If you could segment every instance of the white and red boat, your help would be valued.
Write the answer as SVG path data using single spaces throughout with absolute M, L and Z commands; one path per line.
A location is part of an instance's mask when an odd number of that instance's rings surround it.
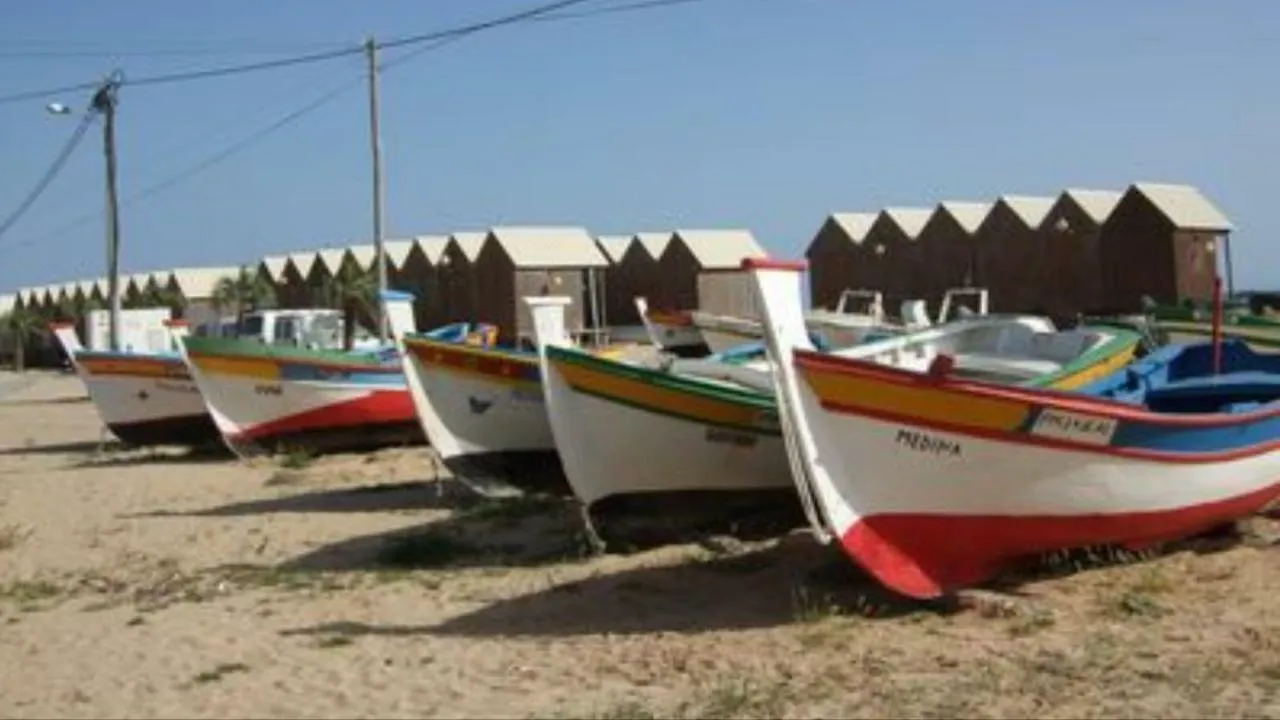
M 106 428 L 121 441 L 133 445 L 200 445 L 217 442 L 219 434 L 179 353 L 118 352 L 90 350 L 83 347 L 74 326 L 65 322 L 49 326 L 87 390 Z M 186 333 L 186 324 L 174 320 L 171 332 L 179 336 Z
M 1184 345 L 1166 347 L 1075 392 L 1015 386 L 954 375 L 945 353 L 923 368 L 898 367 L 814 351 L 809 341 L 800 300 L 801 265 L 752 259 L 744 263 L 759 292 L 783 430 L 797 489 L 817 509 L 815 529 L 822 540 L 838 539 L 848 555 L 890 589 L 926 599 L 990 579 L 1017 558 L 1043 552 L 1107 544 L 1138 548 L 1183 538 L 1261 510 L 1280 496 L 1280 357 L 1255 354 L 1242 343 Z

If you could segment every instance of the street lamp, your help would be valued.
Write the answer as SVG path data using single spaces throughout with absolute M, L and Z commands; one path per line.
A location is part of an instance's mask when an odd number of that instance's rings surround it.
M 114 123 L 118 89 L 124 81 L 123 73 L 118 69 L 110 73 L 93 95 L 88 112 L 101 114 L 103 121 L 104 152 L 106 161 L 106 227 L 109 307 L 109 348 L 114 352 L 120 351 L 120 296 L 119 273 L 119 224 Z M 72 111 L 67 105 L 55 102 L 46 105 L 46 111 L 53 115 L 70 115 Z

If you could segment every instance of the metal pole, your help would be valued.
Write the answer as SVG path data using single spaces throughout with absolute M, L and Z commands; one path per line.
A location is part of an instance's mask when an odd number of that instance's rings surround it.
M 373 186 L 373 229 L 377 272 L 378 290 L 380 295 L 387 290 L 387 266 L 383 240 L 383 186 L 379 108 L 379 89 L 377 56 L 378 46 L 374 37 L 370 36 L 365 45 L 368 63 Z M 386 316 L 380 299 L 376 304 L 379 342 L 384 344 L 388 337 Z
M 1223 249 L 1225 262 L 1227 296 L 1230 297 L 1234 296 L 1234 278 L 1230 240 L 1228 234 L 1224 233 L 1220 236 L 1219 246 Z
M 103 115 L 104 149 L 106 161 L 106 187 L 107 221 L 106 226 L 109 306 L 109 345 L 113 352 L 120 352 L 120 324 L 121 304 L 119 274 L 119 245 L 120 235 L 117 184 L 117 168 L 114 126 L 115 122 L 116 94 L 121 81 L 121 74 L 116 70 L 95 94 L 91 106 Z

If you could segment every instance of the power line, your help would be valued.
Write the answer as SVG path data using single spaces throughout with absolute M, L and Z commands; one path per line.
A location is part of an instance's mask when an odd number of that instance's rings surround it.
M 0 226 L 0 239 L 19 220 L 43 193 L 60 172 L 74 150 L 82 139 L 90 124 L 93 116 L 91 112 L 86 112 L 50 166 L 41 178 L 15 210 Z

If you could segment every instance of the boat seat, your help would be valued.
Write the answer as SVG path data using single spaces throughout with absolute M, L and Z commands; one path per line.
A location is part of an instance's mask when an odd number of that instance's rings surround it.
M 1013 356 L 979 353 L 963 353 L 956 357 L 956 368 L 960 370 L 969 370 L 1001 374 L 1014 374 L 1029 377 L 1035 377 L 1060 371 L 1062 364 L 1053 361 Z
M 1185 379 L 1150 388 L 1146 394 L 1147 405 L 1153 409 L 1163 408 L 1178 409 L 1189 412 L 1241 412 L 1233 409 L 1244 405 L 1256 406 L 1280 399 L 1280 375 L 1261 372 L 1241 372 L 1221 375 L 1210 375 Z

